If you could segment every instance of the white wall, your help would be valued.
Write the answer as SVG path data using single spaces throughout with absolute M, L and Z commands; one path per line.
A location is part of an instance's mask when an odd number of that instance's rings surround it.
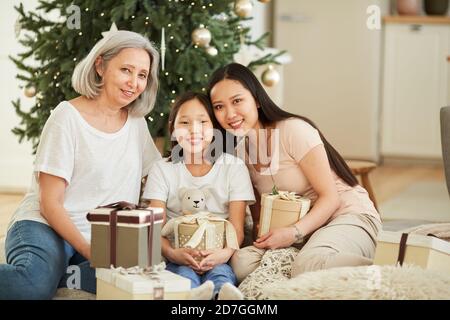
M 262 35 L 270 29 L 271 9 L 271 3 L 262 3 L 258 1 L 253 1 L 252 20 L 246 21 L 245 20 L 244 25 L 247 25 L 251 27 L 251 33 L 252 39 L 256 39 Z
M 16 114 L 11 102 L 20 96 L 23 107 L 30 108 L 34 103 L 34 98 L 27 98 L 19 87 L 21 84 L 15 77 L 18 71 L 15 65 L 8 57 L 24 51 L 22 47 L 17 41 L 14 30 L 14 26 L 18 16 L 18 14 L 13 7 L 23 1 L 26 11 L 33 9 L 37 6 L 38 0 L 29 0 L 25 1 L 15 0 L 4 0 L 0 2 L 0 33 L 2 41 L 0 48 L 0 132 L 0 146 L 2 151 L 0 159 L 0 192 L 24 192 L 28 187 L 31 180 L 32 168 L 33 159 L 31 143 L 25 141 L 19 145 L 18 138 L 10 130 L 20 123 L 20 119 Z M 269 24 L 268 11 L 269 5 L 255 1 L 253 12 L 254 19 L 247 22 L 252 28 L 252 38 L 258 37 L 268 30 Z
M 366 10 L 368 6 L 374 4 L 380 7 L 382 17 L 388 10 L 388 0 L 347 0 L 343 1 L 325 0 L 285 0 L 275 2 L 275 46 L 288 50 L 292 57 L 292 63 L 285 69 L 284 108 L 289 111 L 306 116 L 315 122 L 333 146 L 346 158 L 377 160 L 379 156 L 378 138 L 379 126 L 379 88 L 381 60 L 382 30 L 369 30 L 365 24 L 368 17 Z
M 18 139 L 10 130 L 20 123 L 20 118 L 16 115 L 13 107 L 11 101 L 15 100 L 20 97 L 24 106 L 29 108 L 33 103 L 33 98 L 24 97 L 23 90 L 19 88 L 20 83 L 15 77 L 17 70 L 14 64 L 8 57 L 8 55 L 14 55 L 23 51 L 15 36 L 14 26 L 19 14 L 14 10 L 14 6 L 19 4 L 20 0 L 3 0 L 0 5 L 0 31 L 2 42 L 0 49 L 0 124 L 0 144 L 2 152 L 0 159 L 0 191 L 24 191 L 28 187 L 31 177 L 33 157 L 31 154 L 32 150 L 30 143 L 26 142 L 19 144 Z M 24 3 L 24 8 L 29 9 L 36 7 L 37 0 L 29 0 Z

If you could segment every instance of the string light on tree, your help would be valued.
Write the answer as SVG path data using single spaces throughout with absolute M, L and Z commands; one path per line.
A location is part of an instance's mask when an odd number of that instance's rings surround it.
M 200 27 L 194 30 L 192 33 L 191 38 L 192 36 L 192 41 L 194 44 L 204 48 L 208 47 L 211 40 L 211 32 L 202 25 L 200 25 Z
M 265 86 L 271 87 L 277 84 L 280 80 L 280 75 L 277 70 L 276 71 L 273 65 L 269 65 L 266 70 L 262 73 L 261 78 L 262 81 Z
M 250 17 L 252 13 L 253 5 L 251 1 L 249 0 L 237 0 L 235 3 L 234 10 L 237 15 L 242 18 L 246 18 Z

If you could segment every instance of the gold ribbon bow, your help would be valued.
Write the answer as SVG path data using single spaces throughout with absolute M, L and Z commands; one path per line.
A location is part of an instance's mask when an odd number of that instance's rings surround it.
M 203 211 L 190 215 L 186 215 L 174 218 L 168 221 L 162 230 L 161 234 L 166 237 L 173 233 L 174 235 L 175 247 L 179 248 L 178 226 L 182 223 L 189 224 L 198 224 L 199 226 L 190 239 L 185 245 L 185 247 L 195 248 L 200 244 L 203 237 L 205 234 L 206 248 L 213 248 L 215 245 L 215 225 L 213 222 L 225 222 L 226 247 L 234 249 L 239 249 L 236 232 L 233 225 L 227 220 L 212 214 L 209 212 Z

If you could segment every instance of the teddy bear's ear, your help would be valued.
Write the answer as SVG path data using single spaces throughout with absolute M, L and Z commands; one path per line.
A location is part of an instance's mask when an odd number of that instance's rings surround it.
M 180 200 L 181 201 L 182 201 L 185 195 L 188 190 L 188 188 L 182 187 L 181 187 L 178 192 L 178 196 Z
M 215 189 L 213 187 L 207 186 L 209 187 L 205 187 L 201 188 L 201 190 L 204 194 L 206 198 L 214 197 L 217 198 L 217 194 Z

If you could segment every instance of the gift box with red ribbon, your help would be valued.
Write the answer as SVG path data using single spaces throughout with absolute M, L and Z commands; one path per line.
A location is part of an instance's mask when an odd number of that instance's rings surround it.
M 161 263 L 161 245 L 160 241 L 163 218 L 163 208 L 139 207 L 133 204 L 125 202 L 118 202 L 112 204 L 96 208 L 87 214 L 87 218 L 91 223 L 91 266 L 97 268 L 122 267 L 126 268 L 136 266 L 147 267 Z

